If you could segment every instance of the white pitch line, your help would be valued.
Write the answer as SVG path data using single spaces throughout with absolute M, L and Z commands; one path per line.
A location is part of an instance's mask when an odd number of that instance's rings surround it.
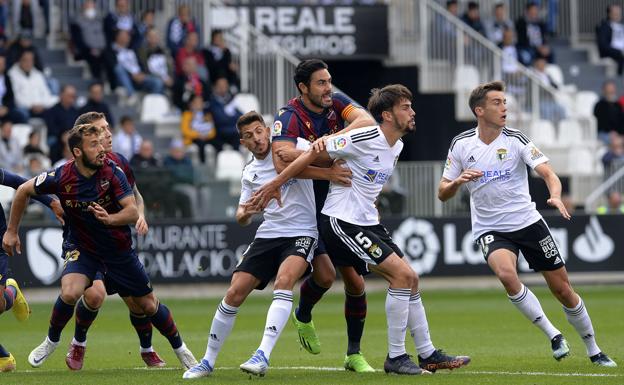
M 461 374 L 472 375 L 488 375 L 511 376 L 543 376 L 566 377 L 624 377 L 624 374 L 594 373 L 575 373 L 523 372 L 501 371 L 472 371 L 460 369 L 452 374 L 456 376 Z M 278 366 L 276 367 L 270 367 L 269 371 L 281 370 L 285 371 L 292 370 L 303 370 L 329 372 L 340 372 L 346 370 L 341 367 L 326 367 L 304 366 Z M 162 371 L 164 370 L 171 371 L 175 370 L 183 372 L 183 369 L 178 367 L 153 368 L 143 367 L 135 367 L 133 368 L 110 368 L 86 369 L 86 371 L 99 372 L 118 370 Z M 18 370 L 15 374 L 24 373 L 57 373 L 63 369 L 49 369 L 45 370 L 30 369 L 26 370 Z M 222 371 L 240 370 L 240 367 L 216 367 L 215 372 Z M 376 372 L 383 372 L 383 370 L 377 369 Z

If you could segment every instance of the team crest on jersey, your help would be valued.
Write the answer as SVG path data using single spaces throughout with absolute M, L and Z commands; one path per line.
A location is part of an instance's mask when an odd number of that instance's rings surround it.
M 341 149 L 347 146 L 347 141 L 344 137 L 341 137 L 334 139 L 334 144 L 336 149 Z
M 500 161 L 504 161 L 507 157 L 507 149 L 501 148 L 497 150 L 497 157 Z
M 542 152 L 534 146 L 533 145 L 530 151 L 531 153 L 531 160 L 536 160 L 544 156 Z
M 109 187 L 110 183 L 109 180 L 105 179 L 101 179 L 103 180 L 100 180 L 100 185 L 103 190 L 105 190 Z
M 273 125 L 273 129 L 272 132 L 273 136 L 277 136 L 281 134 L 282 130 L 282 122 L 278 120 L 276 120 Z
M 382 255 L 382 250 L 377 244 L 373 244 L 369 249 L 369 253 L 374 257 L 372 258 L 380 258 Z

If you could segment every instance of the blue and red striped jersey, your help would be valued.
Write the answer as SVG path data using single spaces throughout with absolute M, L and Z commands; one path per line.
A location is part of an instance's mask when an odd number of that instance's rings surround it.
M 110 152 L 106 154 L 106 157 L 114 162 L 121 168 L 125 175 L 131 188 L 133 188 L 136 182 L 134 174 L 129 162 L 127 158 L 125 158 L 122 154 L 115 152 Z
M 131 231 L 129 225 L 119 226 L 107 226 L 100 222 L 87 208 L 93 203 L 97 203 L 111 214 L 119 212 L 122 208 L 119 202 L 127 196 L 132 194 L 132 190 L 124 173 L 113 161 L 106 159 L 103 166 L 93 175 L 87 178 L 79 173 L 74 161 L 72 160 L 50 172 L 44 172 L 35 179 L 35 193 L 40 194 L 52 194 L 57 195 L 65 212 L 65 220 L 68 230 L 65 242 L 74 245 L 87 252 L 102 259 L 113 260 L 117 257 L 127 256 L 132 250 Z

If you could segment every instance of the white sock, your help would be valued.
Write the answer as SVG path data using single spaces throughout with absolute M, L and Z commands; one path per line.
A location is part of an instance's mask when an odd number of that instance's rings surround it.
M 229 335 L 233 327 L 236 317 L 238 311 L 238 307 L 234 307 L 226 304 L 224 300 L 222 300 L 218 307 L 212 322 L 205 355 L 203 359 L 207 360 L 211 367 L 214 368 L 217 356 L 223 344 Z
M 389 288 L 387 293 L 385 305 L 388 329 L 388 354 L 391 359 L 401 355 L 406 354 L 405 343 L 405 334 L 407 326 L 409 313 L 409 301 L 411 292 L 411 288 L 403 288 L 395 289 Z
M 183 342 L 181 346 L 175 349 L 173 349 L 175 353 L 178 353 L 183 351 L 188 350 L 188 349 L 185 343 Z
M 86 338 L 84 342 L 80 342 L 78 341 L 74 338 L 72 338 L 72 344 L 75 345 L 79 346 L 86 347 L 87 342 Z
M 582 300 L 579 295 L 579 303 L 573 308 L 568 308 L 564 306 L 563 307 L 567 320 L 576 330 L 581 337 L 586 346 L 587 353 L 590 357 L 602 352 L 596 343 L 593 326 L 591 320 Z
M 153 346 L 147 347 L 149 348 L 144 348 L 140 346 L 140 353 L 147 353 L 154 352 Z
M 409 304 L 408 327 L 418 353 L 422 358 L 427 358 L 436 350 L 431 340 L 425 310 L 421 299 L 420 292 L 416 292 L 415 294 L 410 295 Z
M 537 298 L 526 286 L 522 285 L 521 290 L 516 294 L 512 296 L 507 295 L 510 300 L 524 316 L 532 322 L 536 326 L 541 329 L 548 338 L 550 340 L 561 333 L 549 320 L 545 314 Z
M 287 322 L 292 309 L 293 295 L 292 290 L 274 290 L 273 300 L 268 310 L 263 337 L 258 350 L 262 350 L 265 356 L 268 360 L 273 349 Z

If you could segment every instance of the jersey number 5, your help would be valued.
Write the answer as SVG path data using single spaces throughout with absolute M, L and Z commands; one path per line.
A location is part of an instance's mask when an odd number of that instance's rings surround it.
M 367 249 L 372 246 L 372 241 L 366 236 L 361 232 L 359 232 L 355 237 L 356 241 L 365 249 Z

